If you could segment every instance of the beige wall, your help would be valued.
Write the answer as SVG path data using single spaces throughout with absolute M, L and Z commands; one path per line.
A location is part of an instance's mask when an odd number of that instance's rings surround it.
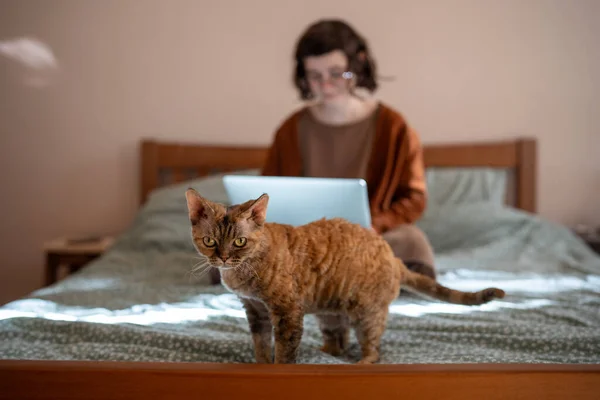
M 57 1 L 3 0 L 0 4 L 0 41 L 24 35 L 38 38 L 52 46 L 61 68 L 51 87 L 26 86 L 23 68 L 0 55 L 0 187 L 2 191 L 0 213 L 0 302 L 24 294 L 41 284 L 43 259 L 39 244 L 55 235 L 121 231 L 129 225 L 137 203 L 137 144 L 141 136 L 228 143 L 269 143 L 273 130 L 286 113 L 299 104 L 290 83 L 290 58 L 294 41 L 306 24 L 321 16 L 346 17 L 369 38 L 383 74 L 396 76 L 395 81 L 383 85 L 379 96 L 400 110 L 421 133 L 424 143 L 497 139 L 526 135 L 540 139 L 539 206 L 540 214 L 559 223 L 600 222 L 600 127 L 600 45 L 600 0 L 514 0 L 364 1 L 351 0 L 290 2 L 286 1 L 200 1 Z

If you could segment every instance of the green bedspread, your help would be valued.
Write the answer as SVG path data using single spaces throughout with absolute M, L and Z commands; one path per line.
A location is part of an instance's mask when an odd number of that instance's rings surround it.
M 501 287 L 508 293 L 505 299 L 477 307 L 457 306 L 404 294 L 391 306 L 388 326 L 382 345 L 382 363 L 465 363 L 488 362 L 524 363 L 600 363 L 600 259 L 567 229 L 531 215 L 487 202 L 472 202 L 468 204 L 452 204 L 432 208 L 419 223 L 429 236 L 436 251 L 441 283 L 461 290 L 476 290 L 489 286 Z M 10 359 L 173 361 L 253 363 L 251 340 L 244 313 L 238 300 L 221 287 L 212 287 L 189 276 L 190 269 L 197 262 L 190 239 L 183 192 L 177 188 L 169 193 L 154 197 L 110 251 L 81 271 L 58 283 L 0 308 L 0 358 Z M 349 363 L 359 359 L 359 349 L 354 338 L 347 357 L 336 358 L 320 352 L 321 338 L 313 316 L 306 316 L 299 363 Z

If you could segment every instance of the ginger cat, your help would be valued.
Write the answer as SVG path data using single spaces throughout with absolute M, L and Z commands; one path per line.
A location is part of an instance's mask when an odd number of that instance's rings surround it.
M 387 242 L 374 232 L 342 219 L 321 220 L 298 227 L 273 223 L 265 223 L 269 195 L 227 208 L 205 199 L 193 189 L 187 189 L 186 195 L 193 240 L 196 250 L 206 258 L 209 265 L 220 270 L 222 282 L 227 289 L 238 295 L 244 306 L 252 335 L 255 357 L 258 363 L 273 363 L 272 345 L 272 330 L 275 338 L 274 363 L 295 363 L 303 331 L 303 318 L 305 314 L 316 313 L 324 341 L 321 350 L 335 356 L 340 355 L 347 347 L 350 327 L 354 328 L 362 353 L 361 364 L 378 362 L 380 339 L 385 329 L 389 305 L 399 295 L 401 283 L 440 300 L 458 304 L 477 305 L 505 296 L 501 289 L 490 288 L 474 293 L 459 292 L 442 286 L 428 277 L 409 271 L 400 260 L 396 258 Z

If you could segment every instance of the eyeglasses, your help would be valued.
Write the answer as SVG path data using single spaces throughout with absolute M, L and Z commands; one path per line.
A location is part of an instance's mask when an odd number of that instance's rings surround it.
M 325 82 L 328 81 L 333 84 L 339 84 L 346 81 L 350 80 L 354 77 L 354 73 L 350 71 L 331 71 L 328 78 L 326 80 L 320 73 L 308 72 L 307 77 L 308 80 L 321 85 Z

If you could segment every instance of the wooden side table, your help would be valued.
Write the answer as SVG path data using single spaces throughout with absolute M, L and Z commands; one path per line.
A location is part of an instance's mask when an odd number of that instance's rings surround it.
M 600 234 L 592 233 L 582 233 L 575 231 L 574 233 L 582 240 L 594 251 L 598 254 L 600 255 Z
M 596 236 L 592 237 L 583 237 L 583 239 L 591 249 L 595 251 L 596 253 L 600 255 L 600 236 Z
M 68 274 L 74 273 L 91 261 L 102 255 L 114 242 L 113 237 L 102 237 L 97 240 L 84 241 L 80 242 L 73 242 L 68 239 L 63 237 L 52 240 L 44 243 L 43 248 L 46 257 L 45 274 L 44 282 L 46 286 L 54 283 L 58 281 L 58 273 L 61 266 L 66 266 Z

